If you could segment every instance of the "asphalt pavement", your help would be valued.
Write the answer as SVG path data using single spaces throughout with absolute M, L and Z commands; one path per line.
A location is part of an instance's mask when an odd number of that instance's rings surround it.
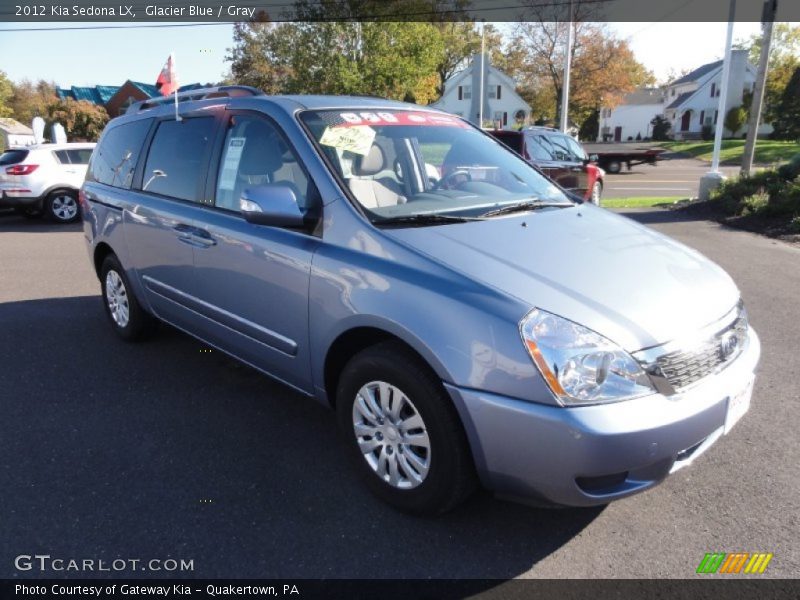
M 600 509 L 534 509 L 478 494 L 465 505 L 439 519 L 410 518 L 383 505 L 366 491 L 345 456 L 331 412 L 166 326 L 146 344 L 130 345 L 118 340 L 104 320 L 98 282 L 90 266 L 79 226 L 61 227 L 0 215 L 0 455 L 0 577 L 42 577 L 38 571 L 16 571 L 13 560 L 22 553 L 81 559 L 192 559 L 193 570 L 178 574 L 186 577 L 352 578 L 611 578 L 692 577 L 705 552 L 771 552 L 775 555 L 763 577 L 795 577 L 800 571 L 800 445 L 800 368 L 796 350 L 800 332 L 800 249 L 779 242 L 660 210 L 631 213 L 637 219 L 692 246 L 719 262 L 737 280 L 764 348 L 751 411 L 706 454 L 655 489 Z M 115 575 L 154 577 L 165 573 L 125 569 Z
M 603 197 L 610 198 L 653 197 L 677 197 L 684 198 L 697 197 L 700 178 L 710 170 L 710 163 L 670 152 L 665 152 L 660 156 L 664 159 L 659 161 L 655 165 L 647 164 L 633 166 L 629 171 L 625 165 L 619 174 L 606 174 Z M 633 152 L 657 148 L 657 143 L 633 143 L 625 144 L 585 144 L 586 151 L 590 153 L 607 151 L 624 152 L 628 151 Z M 720 171 L 729 177 L 738 175 L 740 168 L 735 166 L 721 166 Z

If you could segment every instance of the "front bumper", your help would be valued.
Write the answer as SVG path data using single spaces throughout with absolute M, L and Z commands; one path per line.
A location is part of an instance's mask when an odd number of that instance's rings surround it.
M 689 464 L 707 449 L 723 434 L 729 398 L 751 383 L 760 355 L 760 340 L 751 328 L 746 345 L 740 356 L 721 372 L 707 377 L 686 391 L 670 397 L 656 394 L 637 399 L 604 405 L 568 408 L 533 403 L 450 385 L 446 386 L 462 417 L 482 484 L 497 493 L 518 498 L 536 498 L 563 505 L 588 506 L 603 504 L 643 491 L 658 484 L 670 473 Z

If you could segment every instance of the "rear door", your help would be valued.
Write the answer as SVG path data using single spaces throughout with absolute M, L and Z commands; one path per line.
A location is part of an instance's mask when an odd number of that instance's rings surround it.
M 210 243 L 195 227 L 204 202 L 204 184 L 218 122 L 213 110 L 185 114 L 179 122 L 172 118 L 161 119 L 154 124 L 145 146 L 147 150 L 140 163 L 122 215 L 130 262 L 153 310 L 158 316 L 192 333 L 196 332 L 195 306 L 197 301 L 197 281 L 194 270 L 194 250 L 206 248 Z

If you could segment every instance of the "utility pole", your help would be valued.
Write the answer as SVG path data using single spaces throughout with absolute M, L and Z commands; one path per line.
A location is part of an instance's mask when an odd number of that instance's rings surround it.
M 740 174 L 747 176 L 751 172 L 761 113 L 763 106 L 764 93 L 768 69 L 768 63 L 773 37 L 773 24 L 777 8 L 777 0 L 767 0 L 764 5 L 762 23 L 763 35 L 757 75 L 748 122 L 748 130 Z
M 562 132 L 566 133 L 568 128 L 568 113 L 570 84 L 571 62 L 574 39 L 574 33 L 573 22 L 574 14 L 573 10 L 574 6 L 573 0 L 570 0 L 569 14 L 568 33 L 563 79 L 561 105 L 560 124 L 560 128 Z
M 708 200 L 712 190 L 717 188 L 726 177 L 719 170 L 720 155 L 727 101 L 727 94 L 729 81 L 733 34 L 735 19 L 736 0 L 730 0 L 729 17 L 720 87 L 720 95 L 717 112 L 717 121 L 713 151 L 711 171 L 700 178 L 698 195 L 700 200 Z
M 479 127 L 483 129 L 484 111 L 484 104 L 485 100 L 484 93 L 485 61 L 485 21 L 483 21 L 481 28 L 481 52 L 480 69 L 479 102 Z

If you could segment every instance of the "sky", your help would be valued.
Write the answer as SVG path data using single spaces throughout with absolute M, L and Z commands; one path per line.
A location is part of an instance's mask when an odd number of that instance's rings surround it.
M 223 78 L 229 68 L 224 57 L 232 45 L 232 25 L 219 23 L 194 23 L 184 27 L 132 28 L 127 24 L 111 23 L 105 25 L 124 29 L 74 30 L 57 30 L 63 27 L 98 26 L 102 23 L 2 23 L 0 33 L 0 67 L 14 82 L 24 78 L 54 80 L 59 86 L 120 85 L 127 79 L 153 84 L 170 52 L 174 52 L 180 84 L 214 82 Z M 671 70 L 676 73 L 719 59 L 723 56 L 727 24 L 723 23 L 609 23 L 610 28 L 621 38 L 628 39 L 639 61 L 654 73 L 659 81 L 666 79 Z M 736 23 L 733 40 L 747 38 L 761 29 L 758 23 Z M 498 24 L 502 31 L 508 31 L 512 24 Z M 43 31 L 20 31 L 32 27 L 43 28 Z

